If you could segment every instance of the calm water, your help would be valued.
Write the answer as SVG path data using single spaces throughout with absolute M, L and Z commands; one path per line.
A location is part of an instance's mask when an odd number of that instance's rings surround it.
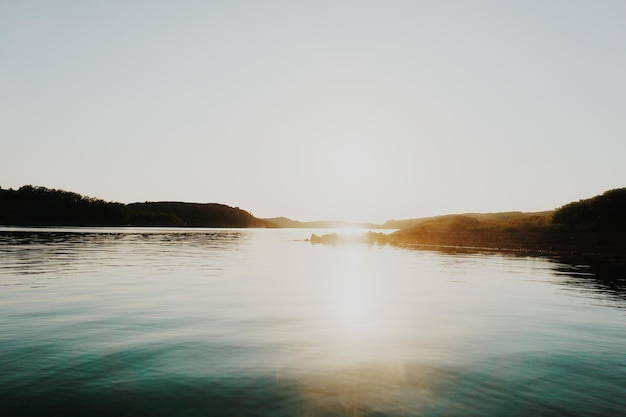
M 366 245 L 315 246 L 305 241 L 311 230 L 115 229 L 28 229 L 0 228 L 0 415 L 231 416 L 546 416 L 626 416 L 626 279 L 620 272 L 538 258 L 515 257 L 499 254 L 455 254 Z

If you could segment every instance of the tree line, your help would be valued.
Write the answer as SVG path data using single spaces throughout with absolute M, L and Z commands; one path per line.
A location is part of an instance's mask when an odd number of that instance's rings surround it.
M 581 231 L 600 231 L 604 232 L 621 231 L 626 231 L 626 188 L 620 188 L 607 191 L 600 195 L 591 198 L 569 203 L 556 210 L 552 219 L 552 223 L 558 225 L 562 225 L 572 230 Z
M 156 226 L 169 227 L 173 226 L 184 227 L 273 227 L 271 223 L 256 218 L 245 210 L 215 203 L 204 204 L 176 202 L 152 202 L 125 204 L 105 201 L 97 198 L 83 196 L 73 192 L 37 186 L 25 185 L 16 190 L 0 188 L 0 225 L 39 226 Z

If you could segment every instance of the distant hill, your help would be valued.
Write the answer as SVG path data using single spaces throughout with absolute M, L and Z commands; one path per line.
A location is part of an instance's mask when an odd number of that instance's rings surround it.
M 275 224 L 256 218 L 246 211 L 220 204 L 212 203 L 206 204 L 174 202 L 154 202 L 123 204 L 85 196 L 72 192 L 36 186 L 26 185 L 17 190 L 0 189 L 0 225 L 75 226 L 116 226 L 211 227 L 277 227 Z
M 532 212 L 522 212 L 517 211 L 513 212 L 479 213 L 474 213 L 454 214 L 402 220 L 387 220 L 380 228 L 391 229 L 407 229 L 426 222 L 445 219 L 445 218 L 455 216 L 463 216 L 476 219 L 482 221 L 516 222 L 522 221 L 529 216 L 550 217 L 554 211 Z
M 389 220 L 382 224 L 366 223 L 356 223 L 341 221 L 314 221 L 304 222 L 295 220 L 285 217 L 265 218 L 264 220 L 283 228 L 352 228 L 375 229 L 407 229 L 426 222 L 442 220 L 449 217 L 460 216 L 457 214 L 447 215 L 399 220 Z M 515 212 L 485 213 L 469 213 L 460 215 L 483 221 L 518 222 L 533 216 L 537 216 L 542 218 L 551 216 L 554 211 L 535 212 L 537 213 Z
M 317 221 L 303 222 L 290 219 L 286 217 L 277 217 L 271 218 L 262 219 L 283 228 L 368 228 L 373 229 L 382 227 L 381 225 L 366 223 L 354 223 L 342 221 Z

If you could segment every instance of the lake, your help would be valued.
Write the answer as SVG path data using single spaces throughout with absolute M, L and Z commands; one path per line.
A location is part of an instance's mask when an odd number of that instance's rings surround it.
M 315 245 L 305 240 L 312 234 L 326 231 L 299 229 L 241 229 L 0 228 L 0 415 L 184 416 L 626 416 L 626 278 L 621 270 L 584 263 L 495 253 L 443 252 L 365 244 Z

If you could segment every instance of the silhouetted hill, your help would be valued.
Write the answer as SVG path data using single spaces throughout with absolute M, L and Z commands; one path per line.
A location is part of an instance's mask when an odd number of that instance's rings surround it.
M 26 185 L 17 190 L 8 190 L 0 189 L 0 225 L 40 225 L 45 226 L 78 225 L 109 226 L 120 225 L 125 223 L 126 218 L 124 205 L 120 203 L 113 203 L 90 197 L 86 197 L 73 192 Z
M 135 203 L 126 205 L 115 202 L 109 202 L 67 191 L 27 185 L 17 190 L 8 190 L 0 189 L 0 225 L 71 226 L 147 226 L 214 227 L 278 227 L 270 222 L 256 218 L 246 211 L 220 204 L 212 203 L 205 204 L 174 202 L 157 202 Z
M 530 213 L 518 212 L 452 215 L 387 222 L 384 226 L 391 227 L 406 224 L 412 225 L 387 235 L 378 233 L 370 233 L 358 239 L 351 237 L 349 241 L 359 240 L 370 243 L 386 243 L 427 248 L 465 248 L 513 251 L 522 251 L 528 253 L 558 254 L 562 256 L 599 256 L 624 262 L 626 255 L 626 187 L 608 191 L 599 196 L 567 204 L 553 211 Z M 346 239 L 336 234 L 321 236 L 311 236 L 311 242 L 336 243 Z
M 140 226 L 165 226 L 198 227 L 277 227 L 270 222 L 256 218 L 246 211 L 217 203 L 209 203 L 205 204 L 178 202 L 147 202 L 145 203 L 133 203 L 126 206 L 129 224 Z
M 607 191 L 601 195 L 567 204 L 556 210 L 553 219 L 553 223 L 563 225 L 573 230 L 582 231 L 626 231 L 626 188 L 620 188 Z

